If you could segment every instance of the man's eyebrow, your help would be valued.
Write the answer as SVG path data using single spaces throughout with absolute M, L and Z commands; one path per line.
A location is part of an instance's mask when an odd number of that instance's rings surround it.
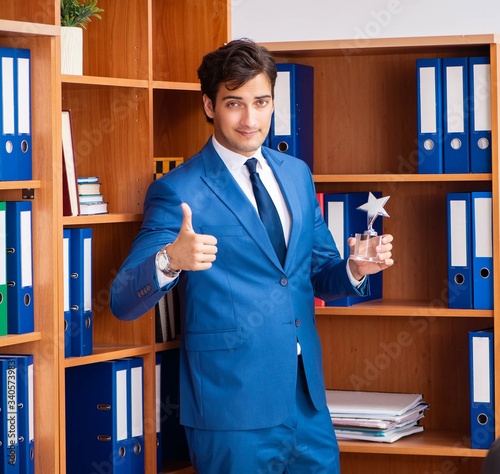
M 242 96 L 232 95 L 227 95 L 223 97 L 222 96 L 222 100 L 242 100 L 243 98 Z M 252 99 L 257 100 L 258 100 L 266 98 L 271 98 L 271 94 L 264 94 L 266 95 L 258 96 L 257 96 Z

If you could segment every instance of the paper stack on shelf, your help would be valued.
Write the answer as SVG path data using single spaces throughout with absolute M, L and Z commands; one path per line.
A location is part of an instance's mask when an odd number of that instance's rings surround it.
M 419 424 L 429 406 L 422 398 L 421 394 L 328 390 L 326 390 L 327 403 L 334 428 L 338 440 L 361 440 L 391 443 L 405 436 L 423 431 L 424 427 Z

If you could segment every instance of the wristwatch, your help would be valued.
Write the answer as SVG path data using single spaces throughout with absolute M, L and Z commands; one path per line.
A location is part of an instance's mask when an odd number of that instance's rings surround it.
M 159 251 L 156 256 L 156 267 L 166 276 L 170 278 L 175 278 L 179 275 L 181 271 L 180 269 L 175 271 L 170 268 L 170 259 L 167 253 L 167 247 L 172 244 L 169 243 Z

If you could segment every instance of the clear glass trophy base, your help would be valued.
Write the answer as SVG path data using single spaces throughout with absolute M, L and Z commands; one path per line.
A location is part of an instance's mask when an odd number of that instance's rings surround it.
M 382 243 L 382 236 L 377 235 L 377 233 L 372 233 L 368 231 L 362 234 L 358 233 L 355 234 L 356 241 L 355 245 L 354 252 L 349 258 L 360 261 L 366 261 L 378 263 L 383 263 L 383 260 L 379 259 L 376 247 Z

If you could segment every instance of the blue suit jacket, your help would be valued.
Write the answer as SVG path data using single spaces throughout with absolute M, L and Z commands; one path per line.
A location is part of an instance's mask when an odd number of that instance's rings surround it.
M 307 165 L 300 160 L 263 147 L 263 153 L 276 176 L 291 214 L 292 225 L 284 269 L 280 265 L 258 214 L 222 161 L 209 140 L 200 153 L 151 184 L 145 200 L 143 225 L 111 289 L 111 309 L 118 318 L 129 320 L 139 317 L 152 307 L 169 288 L 160 288 L 156 279 L 155 254 L 163 245 L 176 239 L 182 220 L 181 202 L 187 202 L 192 209 L 194 232 L 214 235 L 218 242 L 217 258 L 210 270 L 181 272 L 177 282 L 181 298 L 181 423 L 202 429 L 250 429 L 274 426 L 287 419 L 296 395 L 297 339 L 302 347 L 302 356 L 312 402 L 318 410 L 325 406 L 325 397 L 320 342 L 315 325 L 313 295 L 328 299 L 349 294 L 361 294 L 351 285 L 346 272 L 346 261 L 341 259 L 318 205 L 313 180 Z

